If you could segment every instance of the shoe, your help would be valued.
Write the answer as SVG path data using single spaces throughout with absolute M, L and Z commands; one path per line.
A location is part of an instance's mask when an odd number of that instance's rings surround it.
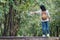
M 48 35 L 47 33 L 47 37 L 50 37 L 49 33 Z
M 46 35 L 42 35 L 42 37 L 46 37 Z

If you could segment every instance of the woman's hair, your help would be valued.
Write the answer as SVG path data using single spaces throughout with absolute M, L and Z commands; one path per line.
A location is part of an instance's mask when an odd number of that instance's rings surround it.
M 44 5 L 40 5 L 40 7 L 42 11 L 46 11 L 46 9 Z

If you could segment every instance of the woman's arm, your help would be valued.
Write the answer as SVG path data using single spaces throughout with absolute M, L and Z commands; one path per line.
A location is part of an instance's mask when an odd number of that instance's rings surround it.
M 51 22 L 50 15 L 50 14 L 48 10 L 47 11 L 48 17 Z
M 40 9 L 39 11 L 29 12 L 32 14 L 40 14 Z

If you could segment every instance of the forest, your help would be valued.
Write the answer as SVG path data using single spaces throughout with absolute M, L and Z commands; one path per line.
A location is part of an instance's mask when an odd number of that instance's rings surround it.
M 40 9 L 39 5 L 42 4 L 47 8 L 45 9 L 48 9 L 51 17 L 51 21 L 49 22 L 50 30 L 50 36 L 53 37 L 54 35 L 54 37 L 58 36 L 59 38 L 60 34 L 60 13 L 59 15 L 60 11 L 60 0 L 0 0 L 0 36 L 42 36 L 42 30 L 41 23 L 40 16 L 37 14 L 30 15 L 31 10 L 32 11 L 36 11 Z

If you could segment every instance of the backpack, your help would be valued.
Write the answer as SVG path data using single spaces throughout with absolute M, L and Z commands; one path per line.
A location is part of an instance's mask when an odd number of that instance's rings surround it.
M 46 11 L 42 11 L 42 20 L 46 20 L 48 17 L 46 13 Z

